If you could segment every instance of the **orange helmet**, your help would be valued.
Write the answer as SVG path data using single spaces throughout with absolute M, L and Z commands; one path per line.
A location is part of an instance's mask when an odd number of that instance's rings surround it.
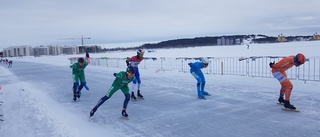
M 299 53 L 295 56 L 294 61 L 295 62 L 301 65 L 302 64 L 304 64 L 306 60 L 306 57 L 301 53 Z

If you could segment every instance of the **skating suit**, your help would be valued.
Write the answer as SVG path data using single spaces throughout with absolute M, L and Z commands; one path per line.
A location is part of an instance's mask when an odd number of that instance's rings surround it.
M 272 72 L 273 76 L 280 82 L 281 86 L 280 92 L 284 93 L 285 95 L 285 100 L 289 101 L 290 99 L 290 97 L 293 86 L 289 79 L 288 80 L 287 75 L 285 71 L 294 66 L 293 61 L 294 63 L 294 57 L 296 56 L 290 56 L 281 60 L 277 63 L 273 65 Z
M 144 58 L 144 57 L 137 58 L 139 57 L 136 56 L 132 56 L 134 57 L 131 57 L 129 61 L 131 66 L 135 68 L 135 80 L 133 80 L 133 84 L 136 84 L 138 82 L 139 85 L 141 82 L 140 75 L 139 71 L 138 66 L 140 63 Z
M 205 84 L 206 83 L 205 78 L 201 70 L 203 67 L 204 69 L 204 66 L 202 62 L 194 62 L 196 63 L 192 63 L 190 66 L 190 72 L 194 77 L 197 81 L 199 83 Z

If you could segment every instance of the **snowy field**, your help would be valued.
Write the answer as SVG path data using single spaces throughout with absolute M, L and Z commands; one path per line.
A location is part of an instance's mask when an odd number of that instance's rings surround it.
M 101 106 L 93 117 L 89 120 L 89 112 L 101 97 L 105 95 L 114 78 L 112 74 L 126 69 L 89 66 L 85 70 L 86 78 L 90 91 L 83 89 L 80 101 L 74 102 L 72 98 L 72 76 L 68 58 L 81 56 L 85 55 L 62 55 L 60 56 L 52 56 L 20 58 L 7 58 L 13 61 L 13 67 L 9 68 L 4 64 L 0 64 L 0 110 L 0 127 L 0 137 L 7 137 L 107 137 L 209 137 L 213 136 L 224 137 L 320 137 L 320 82 L 307 82 L 291 80 L 294 86 L 291 97 L 291 101 L 301 112 L 290 112 L 281 110 L 282 106 L 276 104 L 278 97 L 280 85 L 276 79 L 238 76 L 214 75 L 205 75 L 207 83 L 206 90 L 213 95 L 207 97 L 207 100 L 197 100 L 196 81 L 190 74 L 176 71 L 163 71 L 157 72 L 151 69 L 140 69 L 142 83 L 141 92 L 145 96 L 145 100 L 130 101 L 128 107 L 129 120 L 120 119 L 124 96 L 121 91 L 117 92 Z M 320 41 L 304 42 L 251 45 L 249 50 L 246 46 L 228 46 L 157 50 L 151 53 L 146 52 L 144 57 L 238 57 L 261 56 L 285 56 L 303 53 L 308 57 L 319 57 Z M 133 50 L 129 52 L 116 52 L 100 54 L 90 54 L 90 57 L 130 57 L 136 54 Z

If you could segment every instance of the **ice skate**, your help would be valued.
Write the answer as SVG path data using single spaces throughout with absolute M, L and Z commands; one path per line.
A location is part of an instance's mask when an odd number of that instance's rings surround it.
M 144 99 L 143 95 L 141 95 L 140 90 L 138 90 L 137 95 L 138 98 Z
M 77 96 L 79 99 L 81 95 L 81 91 L 77 91 Z
M 131 97 L 132 100 L 135 101 L 137 100 L 136 95 L 135 97 L 134 92 L 132 92 Z
M 75 102 L 77 99 L 77 94 L 74 94 L 73 99 Z
M 279 97 L 277 105 L 278 104 L 284 104 L 284 100 L 285 101 L 283 97 Z
M 212 95 L 205 91 L 200 92 L 203 94 L 201 95 L 210 96 Z
M 284 107 L 290 109 L 294 109 L 295 110 L 297 108 L 290 104 L 290 101 L 288 101 L 284 100 Z
M 121 115 L 122 113 L 122 118 L 127 119 L 125 120 L 129 120 L 128 115 L 129 114 L 127 114 L 125 109 L 123 109 Z
M 92 117 L 96 111 L 97 109 L 95 106 L 90 112 L 90 117 Z
M 206 99 L 202 93 L 202 92 L 199 91 L 198 94 L 198 98 L 201 99 Z
M 286 101 L 285 99 L 284 104 L 284 108 L 281 109 L 284 110 L 295 112 L 301 112 L 295 108 L 297 107 L 294 107 L 291 103 L 290 105 L 290 101 Z

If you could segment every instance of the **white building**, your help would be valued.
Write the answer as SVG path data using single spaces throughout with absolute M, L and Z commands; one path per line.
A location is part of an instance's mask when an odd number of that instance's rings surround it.
M 13 46 L 8 48 L 4 48 L 3 51 L 3 56 L 6 57 L 13 57 L 24 56 L 28 56 L 32 55 L 32 47 L 28 45 L 23 45 L 25 46 Z
M 80 52 L 80 47 L 78 46 L 66 46 L 62 47 L 57 45 L 55 46 L 51 45 L 47 46 L 43 46 L 43 45 L 32 48 L 31 46 L 27 45 L 23 46 L 14 46 L 6 48 L 3 49 L 3 57 L 10 57 L 29 56 L 34 56 L 51 55 L 70 54 L 79 54 Z M 81 48 L 82 52 L 85 52 L 86 47 L 82 47 L 84 48 Z
M 49 47 L 48 45 L 49 49 L 49 55 L 60 55 L 61 53 L 61 47 L 57 45 L 55 46 L 50 45 Z
M 49 47 L 40 46 L 38 47 L 33 48 L 33 54 L 34 56 L 49 55 Z
M 78 54 L 79 52 L 79 46 L 63 46 L 65 47 L 61 47 L 61 50 L 62 54 Z

